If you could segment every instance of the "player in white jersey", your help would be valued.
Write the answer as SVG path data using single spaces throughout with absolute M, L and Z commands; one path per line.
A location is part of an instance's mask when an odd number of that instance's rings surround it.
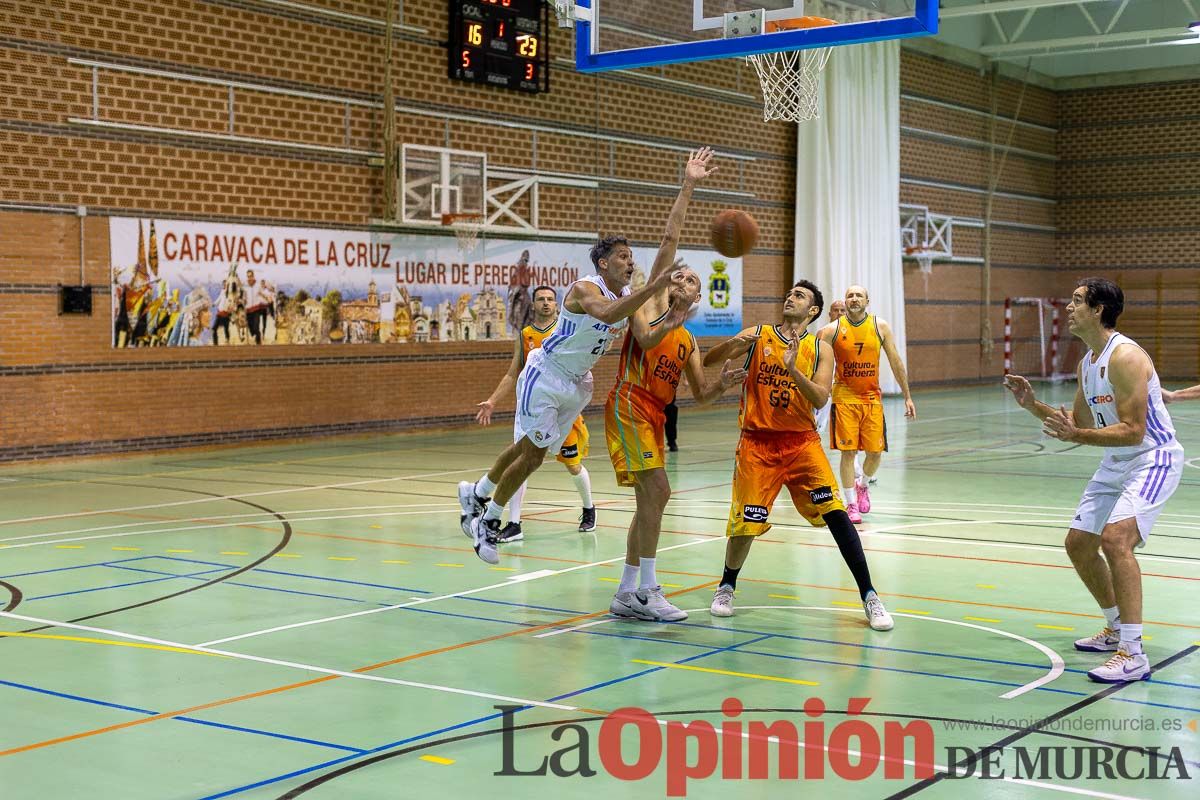
M 1148 679 L 1152 670 L 1142 647 L 1142 584 L 1134 549 L 1144 545 L 1160 512 L 1181 481 L 1184 456 L 1162 397 L 1159 379 L 1150 356 L 1134 342 L 1114 329 L 1124 303 L 1122 289 L 1106 279 L 1088 278 L 1079 283 L 1067 308 L 1069 330 L 1091 348 L 1079 364 L 1079 383 L 1072 412 L 1037 401 L 1028 380 L 1018 376 L 1006 376 L 1005 383 L 1021 406 L 1043 420 L 1043 432 L 1061 441 L 1106 448 L 1100 466 L 1085 488 L 1064 545 L 1075 569 L 1105 614 L 1106 625 L 1098 634 L 1074 642 L 1077 650 L 1116 653 L 1103 665 L 1087 673 L 1093 681 L 1115 683 Z
M 597 274 L 584 277 L 569 287 L 553 331 L 539 349 L 532 351 L 517 381 L 516 442 L 505 449 L 488 472 L 477 482 L 462 481 L 458 488 L 462 528 L 473 540 L 475 552 L 485 563 L 498 564 L 497 542 L 503 508 L 522 484 L 539 468 L 548 450 L 558 450 L 576 418 L 591 401 L 593 385 L 590 369 L 627 327 L 629 317 L 645 302 L 675 283 L 680 297 L 684 297 L 682 271 L 672 269 L 686 208 L 696 184 L 717 170 L 709 165 L 714 153 L 707 147 L 690 154 L 682 186 L 668 218 L 666 230 L 645 287 L 632 292 L 629 285 L 635 269 L 632 250 L 625 238 L 612 236 L 601 239 L 589 252 Z M 663 325 L 667 329 L 682 326 L 691 303 L 673 301 Z

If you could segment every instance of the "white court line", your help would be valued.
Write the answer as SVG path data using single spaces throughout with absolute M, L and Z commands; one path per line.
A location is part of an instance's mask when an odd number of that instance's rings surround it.
M 0 549 L 7 550 L 30 547 L 54 545 L 62 543 L 116 538 L 161 533 L 168 533 L 231 527 L 231 523 L 220 523 L 216 524 L 131 531 L 117 533 L 101 534 L 93 536 L 54 539 L 45 541 L 31 542 L 9 545 L 0 543 Z M 291 524 L 297 524 L 305 522 L 364 518 L 374 518 L 459 512 L 457 504 L 453 508 L 403 512 L 391 512 L 349 515 L 325 516 L 285 520 Z M 280 522 L 277 518 L 270 518 L 266 521 Z
M 196 646 L 199 648 L 289 630 L 406 608 L 458 597 L 468 596 L 494 589 L 513 586 L 514 581 L 506 579 L 505 581 L 473 589 L 432 597 L 421 598 L 410 602 L 343 614 L 324 618 L 288 624 L 214 640 Z M 576 565 L 559 570 L 542 570 L 540 575 L 532 576 L 526 580 L 535 580 L 625 560 L 625 554 L 617 557 L 605 560 Z M 723 540 L 715 538 L 706 538 L 658 549 L 662 552 Z
M 191 646 L 172 641 L 137 635 L 109 629 L 99 628 L 5 612 L 0 612 L 0 616 L 28 622 L 84 631 L 170 647 L 197 650 L 215 655 L 336 676 L 399 685 L 409 687 L 470 696 L 486 699 L 567 711 L 577 711 L 579 707 L 511 697 L 446 686 L 409 681 L 357 672 L 351 672 L 318 666 L 215 649 L 203 645 Z
M 936 508 L 944 506 L 953 508 L 957 507 L 972 508 L 999 508 L 1007 510 L 1025 509 L 1068 512 L 1072 513 L 1076 510 L 1076 506 L 1048 506 L 1004 503 L 958 502 L 930 500 L 915 500 L 889 499 L 882 502 L 886 504 Z M 1160 517 L 1168 516 L 1195 519 L 1195 514 L 1190 514 L 1163 512 Z
M 100 514 L 183 506 L 238 499 L 357 486 L 404 480 L 412 480 L 477 471 L 487 467 L 475 466 L 455 470 L 380 478 L 315 486 L 308 486 L 230 495 L 208 498 L 202 498 L 147 505 L 102 509 L 80 512 L 5 520 L 0 520 L 0 525 L 4 525 L 89 516 Z
M 971 623 L 931 616 L 913 615 L 894 611 L 893 616 L 938 622 L 981 630 L 1015 639 L 1037 649 L 1049 658 L 1051 665 L 1050 671 L 1044 676 L 1001 695 L 1001 699 L 1012 699 L 1052 682 L 1063 674 L 1065 667 L 1063 659 L 1053 650 L 1034 640 L 1003 630 Z M 809 606 L 751 605 L 737 607 L 741 609 L 777 609 L 814 610 L 854 614 L 862 613 L 856 610 L 842 608 Z M 618 618 L 607 618 L 580 625 L 561 629 L 537 635 L 533 638 L 543 638 L 564 633 L 574 632 L 605 623 L 616 622 Z M 684 609 L 689 613 L 698 613 L 708 610 L 707 607 L 692 609 Z M 704 626 L 719 630 L 719 626 Z
M 52 532 L 0 539 L 0 543 L 61 535 L 70 535 L 153 525 L 161 525 L 169 523 L 209 522 L 217 520 L 231 520 L 240 519 L 245 521 L 236 524 L 252 524 L 258 522 L 278 522 L 278 518 L 271 512 L 257 511 L 239 514 L 207 515 L 201 517 L 170 519 L 158 519 L 136 522 Z M 379 509 L 410 508 L 435 508 L 440 506 L 459 507 L 457 501 L 446 503 L 421 503 L 374 505 L 291 510 L 279 510 L 279 514 L 296 514 L 319 513 L 331 511 L 361 511 Z
M 1014 410 L 1004 409 L 1006 410 L 981 412 L 970 414 L 949 416 L 925 419 L 919 418 L 907 422 L 906 425 L 913 425 L 940 422 L 952 420 L 973 418 L 996 415 L 1007 415 L 1015 412 Z M 1023 410 L 1018 407 L 1015 410 Z

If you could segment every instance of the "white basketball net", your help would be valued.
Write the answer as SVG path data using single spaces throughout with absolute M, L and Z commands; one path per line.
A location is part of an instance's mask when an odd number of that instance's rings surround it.
M 825 47 L 801 50 L 754 54 L 746 58 L 754 66 L 760 79 L 764 102 L 764 121 L 778 120 L 792 122 L 805 122 L 819 117 L 819 92 L 821 73 L 825 67 L 832 48 Z
M 450 225 L 455 234 L 459 250 L 465 255 L 472 252 L 476 249 L 479 237 L 483 227 L 483 216 L 468 216 L 456 218 Z
M 934 254 L 932 250 L 922 249 L 917 249 L 912 253 L 913 257 L 918 263 L 920 271 L 928 276 L 932 271 L 932 266 L 934 258 Z

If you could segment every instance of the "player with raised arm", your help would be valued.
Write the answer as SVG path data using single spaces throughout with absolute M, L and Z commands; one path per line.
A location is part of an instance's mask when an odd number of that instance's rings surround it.
M 518 331 L 512 360 L 508 369 L 491 395 L 478 405 L 477 422 L 482 425 L 490 424 L 493 412 L 500 398 L 510 395 L 531 351 L 541 347 L 542 343 L 550 334 L 558 315 L 557 294 L 551 286 L 539 286 L 532 291 L 533 320 Z M 579 528 L 581 532 L 592 532 L 596 526 L 596 514 L 591 491 L 590 475 L 581 462 L 589 453 L 589 431 L 581 415 L 575 419 L 571 429 L 556 455 L 556 459 L 564 465 L 580 495 L 582 506 Z M 523 540 L 521 521 L 522 502 L 527 486 L 523 483 L 508 502 L 509 521 L 500 531 L 497 541 L 501 544 Z
M 611 236 L 600 239 L 589 253 L 597 274 L 582 278 L 569 288 L 555 327 L 540 349 L 532 351 L 517 381 L 517 412 L 515 428 L 520 439 L 501 453 L 492 467 L 478 482 L 461 481 L 458 492 L 464 532 L 469 532 L 477 555 L 486 563 L 498 563 L 497 541 L 503 507 L 526 479 L 539 467 L 549 449 L 559 450 L 574 421 L 591 400 L 593 386 L 591 368 L 628 326 L 627 319 L 645 302 L 673 283 L 682 284 L 683 277 L 671 269 L 680 226 L 668 220 L 666 232 L 645 287 L 631 292 L 629 286 L 635 267 L 632 249 L 624 237 Z M 704 147 L 689 156 L 682 187 L 670 216 L 683 215 L 696 183 L 716 170 L 709 167 L 713 151 Z M 664 324 L 681 326 L 685 315 L 677 314 Z
M 1143 600 L 1141 574 L 1134 550 L 1144 545 L 1163 507 L 1180 483 L 1185 455 L 1163 401 L 1159 380 L 1150 356 L 1132 340 L 1114 329 L 1125 304 L 1121 288 L 1104 278 L 1086 278 L 1078 284 L 1067 307 L 1069 331 L 1090 347 L 1078 366 L 1078 387 L 1070 413 L 1064 405 L 1057 409 L 1037 400 L 1029 381 L 1020 376 L 1007 376 L 1004 381 L 1019 405 L 1043 421 L 1043 432 L 1059 441 L 1105 448 L 1101 463 L 1084 490 L 1064 544 L 1077 573 L 1105 615 L 1106 626 L 1096 635 L 1075 641 L 1076 650 L 1115 653 L 1104 665 L 1087 672 L 1093 681 L 1115 683 L 1148 679 L 1152 671 L 1142 646 Z
M 617 380 L 605 405 L 605 427 L 608 449 L 619 486 L 634 486 L 636 507 L 627 538 L 627 553 L 620 584 L 610 604 L 610 612 L 617 616 L 656 621 L 680 621 L 688 615 L 665 598 L 656 576 L 656 556 L 664 509 L 671 496 L 671 486 L 665 470 L 664 441 L 665 407 L 673 398 L 684 373 L 694 398 L 701 404 L 713 403 L 728 387 L 742 383 L 747 373 L 726 361 L 717 380 L 707 381 L 694 335 L 682 327 L 670 327 L 671 314 L 689 311 L 700 298 L 700 278 L 692 269 L 682 268 L 683 284 L 659 293 L 635 313 L 623 345 Z
M 724 570 L 710 608 L 712 616 L 732 617 L 736 581 L 755 538 L 772 528 L 767 518 L 782 487 L 788 487 L 794 507 L 815 527 L 827 526 L 856 582 L 869 625 L 875 630 L 890 630 L 895 623 L 875 591 L 860 538 L 843 505 L 832 469 L 816 431 L 813 410 L 829 400 L 833 373 L 832 347 L 808 333 L 807 327 L 819 316 L 824 302 L 818 287 L 801 279 L 784 298 L 782 325 L 752 327 L 709 351 L 703 362 L 708 365 L 744 354 L 748 375 L 743 388 L 740 413 L 741 434 L 736 451 Z

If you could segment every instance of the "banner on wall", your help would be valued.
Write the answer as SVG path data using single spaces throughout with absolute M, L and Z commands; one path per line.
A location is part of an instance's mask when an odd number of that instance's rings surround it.
M 532 318 L 532 290 L 542 284 L 556 289 L 561 303 L 566 287 L 581 277 L 594 273 L 587 243 L 484 239 L 465 255 L 453 237 L 422 234 L 274 227 L 190 221 L 110 218 L 114 347 L 291 344 L 511 340 Z M 696 336 L 734 335 L 741 329 L 742 262 L 709 251 L 679 250 L 678 257 L 701 275 L 702 299 L 687 326 Z M 639 247 L 633 250 L 639 269 L 633 285 L 642 286 L 656 250 Z

